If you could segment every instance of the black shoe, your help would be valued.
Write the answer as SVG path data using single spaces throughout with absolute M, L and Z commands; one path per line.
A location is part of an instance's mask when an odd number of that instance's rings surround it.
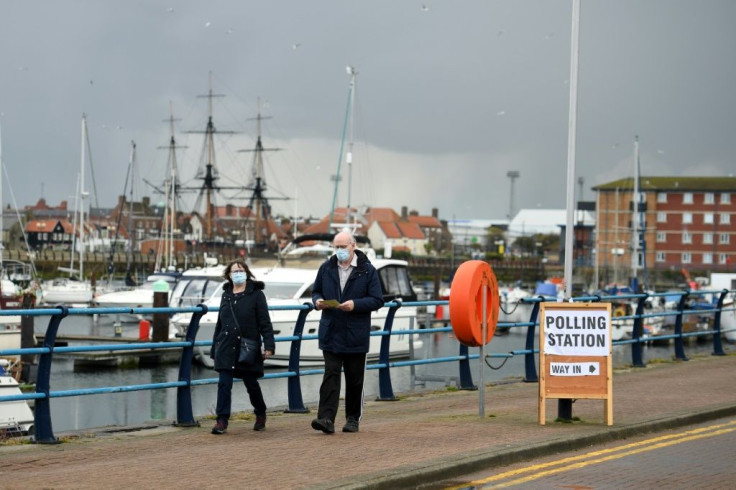
M 311 427 L 315 430 L 320 430 L 326 434 L 330 434 L 334 433 L 334 424 L 332 420 L 328 419 L 321 419 L 317 418 L 319 419 L 314 419 L 311 423 Z
M 227 422 L 221 420 L 217 420 L 215 426 L 212 428 L 211 433 L 217 435 L 221 435 L 226 433 L 227 429 Z
M 255 431 L 261 431 L 265 430 L 266 424 L 266 415 L 262 416 L 256 416 L 256 421 L 253 427 L 254 432 Z
M 348 416 L 347 421 L 342 430 L 343 432 L 354 433 L 359 431 L 359 421 L 353 417 L 349 417 Z

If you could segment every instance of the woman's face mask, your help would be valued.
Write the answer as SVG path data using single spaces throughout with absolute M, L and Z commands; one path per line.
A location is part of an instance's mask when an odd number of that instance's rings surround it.
M 243 271 L 235 271 L 231 273 L 231 278 L 233 283 L 236 284 L 240 285 L 245 283 L 247 278 L 246 273 Z

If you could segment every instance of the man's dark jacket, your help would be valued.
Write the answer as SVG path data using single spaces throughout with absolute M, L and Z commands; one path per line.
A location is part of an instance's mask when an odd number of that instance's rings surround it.
M 380 309 L 384 304 L 382 291 L 377 271 L 362 251 L 356 249 L 357 265 L 353 269 L 341 294 L 337 259 L 334 255 L 320 266 L 313 288 L 313 302 L 320 300 L 336 300 L 341 303 L 352 299 L 354 306 L 353 312 L 345 312 L 335 308 L 323 309 L 319 325 L 319 349 L 337 353 L 367 353 L 369 349 L 371 320 L 371 312 Z
M 217 324 L 214 332 L 212 352 L 214 359 L 214 369 L 218 371 L 223 370 L 234 370 L 235 377 L 244 372 L 256 373 L 259 377 L 263 377 L 263 360 L 261 356 L 257 356 L 256 363 L 248 368 L 238 365 L 237 360 L 242 337 L 260 341 L 263 337 L 264 349 L 274 352 L 275 348 L 274 335 L 264 291 L 264 282 L 247 280 L 245 292 L 237 294 L 233 293 L 232 286 L 229 282 L 224 285 Z M 234 319 L 233 311 L 237 317 L 237 324 Z

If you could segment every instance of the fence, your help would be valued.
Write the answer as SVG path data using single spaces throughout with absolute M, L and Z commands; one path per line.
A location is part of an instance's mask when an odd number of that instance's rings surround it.
M 0 396 L 0 403 L 21 400 L 35 400 L 35 441 L 41 443 L 55 443 L 59 441 L 53 434 L 50 406 L 51 398 L 162 389 L 177 388 L 177 412 L 175 426 L 198 426 L 192 410 L 192 386 L 217 383 L 217 378 L 191 380 L 191 371 L 195 347 L 211 346 L 212 340 L 196 340 L 200 320 L 208 311 L 206 304 L 193 307 L 176 308 L 68 308 L 64 306 L 41 310 L 0 310 L 0 316 L 20 315 L 39 316 L 50 316 L 42 347 L 0 350 L 0 356 L 31 354 L 39 356 L 37 379 L 34 393 Z M 735 308 L 723 308 L 724 301 L 731 291 L 696 291 L 684 290 L 679 292 L 606 296 L 589 296 L 573 298 L 578 302 L 635 301 L 636 309 L 633 315 L 617 317 L 616 321 L 633 320 L 632 339 L 613 341 L 614 345 L 631 345 L 632 366 L 643 367 L 642 345 L 655 340 L 673 340 L 675 359 L 687 360 L 683 341 L 689 337 L 713 336 L 713 355 L 725 355 L 721 342 L 721 313 L 733 312 Z M 156 351 L 180 349 L 178 381 L 57 391 L 52 391 L 50 381 L 52 362 L 55 353 L 140 350 Z M 162 342 L 138 342 L 119 345 L 54 346 L 61 321 L 71 315 L 116 314 L 132 314 L 149 315 L 155 313 L 163 314 L 192 313 L 185 339 L 180 341 Z M 382 330 L 370 334 L 382 337 L 378 362 L 367 365 L 367 369 L 379 371 L 379 401 L 395 400 L 391 379 L 391 368 L 437 363 L 458 362 L 460 389 L 476 389 L 472 379 L 469 361 L 481 358 L 478 354 L 470 354 L 467 346 L 459 344 L 458 356 L 414 359 L 413 350 L 408 360 L 391 361 L 389 357 L 391 337 L 397 335 L 419 336 L 452 331 L 451 326 L 433 327 L 428 317 L 425 327 L 393 331 L 393 322 L 396 311 L 403 306 L 421 307 L 449 305 L 447 301 L 388 302 L 384 306 L 389 310 Z M 283 372 L 267 373 L 263 378 L 287 378 L 288 396 L 288 412 L 306 412 L 302 397 L 300 380 L 302 376 L 323 374 L 324 369 L 302 369 L 299 364 L 301 341 L 316 339 L 318 335 L 305 335 L 303 331 L 307 316 L 313 308 L 310 303 L 295 306 L 271 306 L 271 310 L 299 310 L 292 336 L 275 336 L 276 342 L 291 342 L 288 370 Z M 485 358 L 508 358 L 523 354 L 525 361 L 525 382 L 538 382 L 535 344 L 539 310 L 541 302 L 557 300 L 549 297 L 539 296 L 522 300 L 533 305 L 529 321 L 513 323 L 498 322 L 497 328 L 527 328 L 524 348 L 504 353 L 488 353 Z M 643 323 L 646 318 L 675 316 L 673 334 L 656 336 L 645 335 Z M 644 307 L 648 299 L 666 296 L 679 295 L 677 310 L 645 313 Z M 683 318 L 691 315 L 712 316 L 713 328 L 692 332 L 683 332 Z M 717 297 L 716 302 L 687 304 L 688 297 Z

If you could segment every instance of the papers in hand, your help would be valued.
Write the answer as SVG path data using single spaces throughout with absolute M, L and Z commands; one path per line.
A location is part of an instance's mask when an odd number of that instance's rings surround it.
M 333 299 L 331 300 L 323 300 L 321 305 L 325 308 L 336 308 L 340 305 L 339 301 Z

